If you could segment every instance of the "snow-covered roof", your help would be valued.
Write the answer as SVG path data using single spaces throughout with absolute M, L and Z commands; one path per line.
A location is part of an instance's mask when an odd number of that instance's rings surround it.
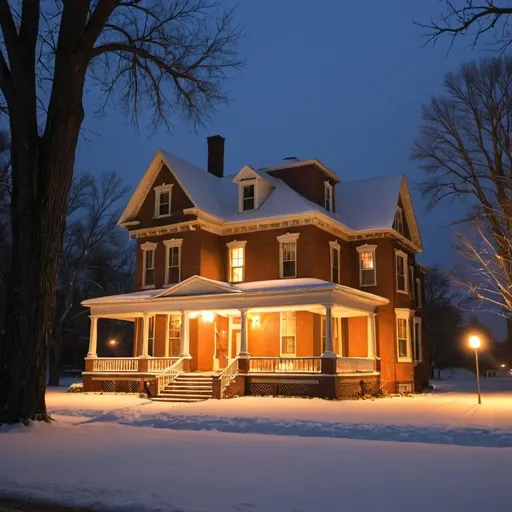
M 166 164 L 197 209 L 218 219 L 225 224 L 231 224 L 289 216 L 316 213 L 324 215 L 339 224 L 342 229 L 353 232 L 391 229 L 400 193 L 406 205 L 405 211 L 413 242 L 421 248 L 421 240 L 418 232 L 405 176 L 401 174 L 351 182 L 338 182 L 335 187 L 336 203 L 336 213 L 332 213 L 302 196 L 281 180 L 269 173 L 269 169 L 264 170 L 246 166 L 270 184 L 272 190 L 257 210 L 239 213 L 238 208 L 238 185 L 232 181 L 236 175 L 230 175 L 219 178 L 168 152 L 159 150 L 135 191 L 118 224 L 123 224 L 135 218 L 161 167 L 162 162 Z M 287 166 L 297 166 L 307 162 L 325 166 L 316 160 L 294 161 Z

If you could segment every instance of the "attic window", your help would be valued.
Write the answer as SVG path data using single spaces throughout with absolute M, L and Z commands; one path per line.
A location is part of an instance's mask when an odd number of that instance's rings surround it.
M 155 192 L 155 218 L 165 217 L 171 215 L 171 196 L 172 184 L 168 185 L 163 184 L 154 188 Z
M 331 184 L 327 181 L 324 184 L 324 195 L 325 199 L 324 202 L 324 206 L 326 210 L 332 212 L 333 210 L 333 188 Z
M 239 186 L 239 212 L 245 212 L 254 210 L 257 208 L 256 201 L 256 180 L 250 180 L 250 182 L 241 183 Z
M 404 233 L 403 211 L 400 207 L 399 207 L 397 207 L 395 214 L 394 220 L 393 227 L 396 231 L 403 235 Z

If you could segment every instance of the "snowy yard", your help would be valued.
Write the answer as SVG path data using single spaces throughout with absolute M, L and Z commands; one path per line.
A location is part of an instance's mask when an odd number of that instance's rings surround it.
M 100 510 L 135 511 L 305 511 L 336 510 L 453 511 L 510 510 L 509 483 L 512 472 L 512 378 L 483 381 L 483 405 L 477 407 L 472 378 L 443 381 L 434 394 L 372 401 L 334 402 L 301 399 L 247 398 L 182 405 L 149 402 L 132 396 L 66 394 L 63 389 L 49 391 L 47 401 L 56 423 L 1 432 L 0 436 L 0 493 L 25 496 L 87 506 Z

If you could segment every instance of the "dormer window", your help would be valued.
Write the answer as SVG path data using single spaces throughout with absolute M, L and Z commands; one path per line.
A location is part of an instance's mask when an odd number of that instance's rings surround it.
M 403 235 L 404 233 L 404 229 L 403 212 L 402 208 L 398 207 L 397 208 L 395 214 L 394 220 L 393 227 L 397 232 Z
M 333 188 L 331 184 L 327 181 L 324 184 L 324 206 L 326 210 L 332 212 L 333 210 Z
M 255 183 L 245 184 L 240 185 L 241 189 L 241 211 L 251 211 L 255 209 Z
M 165 217 L 171 215 L 171 195 L 172 185 L 167 185 L 163 184 L 154 188 L 155 192 L 155 218 Z

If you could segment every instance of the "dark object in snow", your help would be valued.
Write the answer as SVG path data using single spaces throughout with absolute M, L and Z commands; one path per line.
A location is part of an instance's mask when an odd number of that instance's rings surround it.
M 147 395 L 148 399 L 151 399 L 152 395 L 149 384 L 150 383 L 146 381 L 145 383 L 144 381 L 144 388 Z

